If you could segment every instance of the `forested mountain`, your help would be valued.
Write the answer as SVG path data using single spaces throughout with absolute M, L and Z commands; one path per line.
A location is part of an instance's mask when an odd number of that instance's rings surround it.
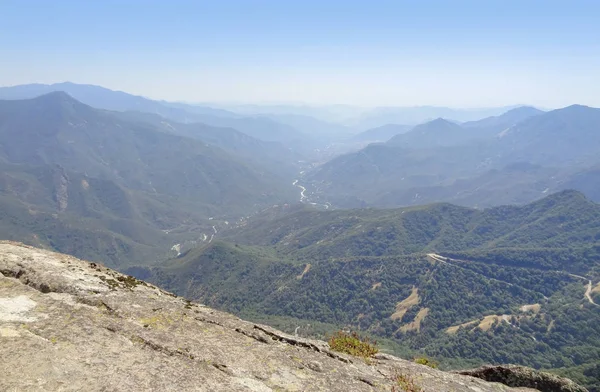
M 401 146 L 407 148 L 431 148 L 450 145 L 458 145 L 465 142 L 463 135 L 467 133 L 460 125 L 441 118 L 416 126 L 408 132 L 403 134 L 398 134 L 390 139 L 387 144 L 395 146 Z
M 497 147 L 502 160 L 524 160 L 534 163 L 545 165 L 550 163 L 571 166 L 583 164 L 598 163 L 598 147 L 600 143 L 600 109 L 579 105 L 573 105 L 568 107 L 551 111 L 521 122 L 499 134 Z
M 294 177 L 300 170 L 299 162 L 305 158 L 303 155 L 286 147 L 282 143 L 265 141 L 252 137 L 233 128 L 212 126 L 201 123 L 181 123 L 166 119 L 158 115 L 142 112 L 127 111 L 113 114 L 128 121 L 142 122 L 168 133 L 196 139 L 210 145 L 216 146 L 236 156 L 241 157 L 248 162 L 253 162 L 285 177 Z
M 529 107 L 520 107 L 511 110 L 498 116 L 490 117 L 475 121 L 460 124 L 440 118 L 423 124 L 417 125 L 408 132 L 396 135 L 388 141 L 388 144 L 408 148 L 418 149 L 460 145 L 479 140 L 484 140 L 493 138 L 503 131 L 522 121 L 543 113 L 542 111 Z
M 194 140 L 163 132 L 140 123 L 122 121 L 118 116 L 92 108 L 77 101 L 66 94 L 58 92 L 29 100 L 0 102 L 0 135 L 2 142 L 0 157 L 8 162 L 33 165 L 58 164 L 69 170 L 75 170 L 91 176 L 115 179 L 124 183 L 130 188 L 187 198 L 192 198 L 201 203 L 216 205 L 253 205 L 263 199 L 262 203 L 270 204 L 279 200 L 277 193 L 284 190 L 275 176 L 269 174 L 266 168 L 250 166 L 219 149 Z M 253 200 L 244 201 L 251 193 L 255 195 Z M 243 189 L 244 197 L 239 197 Z
M 28 100 L 0 101 L 0 161 L 3 170 L 0 179 L 0 207 L 3 217 L 0 227 L 2 237 L 40 245 L 117 266 L 131 262 L 152 261 L 165 257 L 173 245 L 187 240 L 206 241 L 214 229 L 208 219 L 215 216 L 222 220 L 240 218 L 268 206 L 296 199 L 298 195 L 289 178 L 281 176 L 270 169 L 275 163 L 264 156 L 260 159 L 244 160 L 244 154 L 232 155 L 237 146 L 228 142 L 215 129 L 190 126 L 189 133 L 204 133 L 217 141 L 208 145 L 200 140 L 179 135 L 165 124 L 129 119 L 118 113 L 95 109 L 79 102 L 61 91 Z M 267 150 L 269 145 L 228 129 L 229 137 L 239 137 L 238 147 L 250 155 L 248 149 Z M 215 146 L 220 142 L 231 147 L 229 153 Z M 176 124 L 184 134 L 187 125 Z
M 437 185 L 444 185 L 444 181 L 451 181 L 458 178 L 466 178 L 491 169 L 491 162 L 486 160 L 487 152 L 486 146 L 462 146 L 442 147 L 434 149 L 411 149 L 389 145 L 390 144 L 372 144 L 357 152 L 341 155 L 307 173 L 303 182 L 313 193 L 311 201 L 329 202 L 338 207 L 377 206 L 375 200 L 382 195 L 390 192 L 404 190 L 416 187 L 425 187 Z M 403 206 L 401 199 L 393 206 Z
M 444 203 L 396 209 L 367 209 L 320 211 L 308 208 L 270 218 L 258 216 L 239 229 L 223 234 L 241 244 L 274 246 L 281 252 L 294 254 L 306 260 L 313 258 L 342 258 L 346 256 L 393 256 L 401 254 L 452 251 L 471 249 L 512 248 L 516 247 L 527 248 L 545 247 L 558 248 L 581 247 L 600 240 L 600 205 L 586 199 L 581 193 L 574 191 L 563 191 L 524 206 L 504 206 L 478 210 Z M 578 271 L 582 273 L 588 273 L 591 266 Z M 595 260 L 587 260 L 594 266 Z
M 518 123 L 527 119 L 544 113 L 544 111 L 528 106 L 522 106 L 510 110 L 498 116 L 487 117 L 480 120 L 466 122 L 461 124 L 462 127 L 467 128 L 473 128 L 478 129 L 487 134 L 500 132 Z
M 414 186 L 380 193 L 373 200 L 372 204 L 383 207 L 393 207 L 399 205 L 417 205 L 435 202 L 442 200 L 460 205 L 476 207 L 486 207 L 509 204 L 524 204 L 549 194 L 566 189 L 576 189 L 584 193 L 593 201 L 600 202 L 599 184 L 596 180 L 599 171 L 592 169 L 580 169 L 545 167 L 524 162 L 516 162 L 500 169 L 492 169 L 468 178 L 446 181 L 440 185 Z
M 65 169 L 58 165 L 18 165 L 1 163 L 0 168 L 0 234 L 3 238 L 57 250 L 90 260 L 99 261 L 116 268 L 133 263 L 146 263 L 163 259 L 174 252 L 170 249 L 174 244 L 198 240 L 202 232 L 211 233 L 214 223 L 207 218 L 215 212 L 214 207 L 201 205 L 193 200 L 185 200 L 172 196 L 131 189 L 119 182 L 109 179 L 89 176 L 83 173 Z
M 66 82 L 49 85 L 35 84 L 0 88 L 0 99 L 26 99 L 33 98 L 53 92 L 62 91 L 67 93 L 80 102 L 96 108 L 118 111 L 136 111 L 156 114 L 174 121 L 185 123 L 202 123 L 214 126 L 234 128 L 253 137 L 266 141 L 284 142 L 292 144 L 305 140 L 306 136 L 291 126 L 277 122 L 268 118 L 242 116 L 226 110 L 201 106 L 155 101 L 123 92 L 110 90 L 99 86 L 78 84 Z
M 304 334 L 322 335 L 342 326 L 379 337 L 386 348 L 405 355 L 425 355 L 433 357 L 447 367 L 489 362 L 520 363 L 565 373 L 589 385 L 595 385 L 592 376 L 600 355 L 600 308 L 598 298 L 587 294 L 600 280 L 600 206 L 587 200 L 579 192 L 565 191 L 521 207 L 497 207 L 482 211 L 445 204 L 390 210 L 317 211 L 310 208 L 281 208 L 250 220 L 245 226 L 223 233 L 224 242 L 217 241 L 155 267 L 131 267 L 128 272 L 157 283 L 184 296 Z
M 571 177 L 590 169 L 600 161 L 597 152 L 600 145 L 600 109 L 576 105 L 544 113 L 532 108 L 525 107 L 512 110 L 500 116 L 463 124 L 457 124 L 440 119 L 414 127 L 410 132 L 397 135 L 384 144 L 369 146 L 357 152 L 337 157 L 308 173 L 303 183 L 310 188 L 313 201 L 323 203 L 328 202 L 341 207 L 374 206 L 399 206 L 438 201 L 449 201 L 471 206 L 486 206 L 514 202 L 523 203 L 542 197 L 548 192 L 574 187 L 585 191 L 583 181 L 571 181 Z M 529 168 L 538 166 L 537 174 L 528 169 L 521 172 L 518 167 Z

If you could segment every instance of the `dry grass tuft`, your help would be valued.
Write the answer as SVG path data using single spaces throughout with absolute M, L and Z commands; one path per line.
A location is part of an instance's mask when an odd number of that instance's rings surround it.
M 400 373 L 395 375 L 393 380 L 394 384 L 392 387 L 391 392 L 424 392 L 422 388 L 417 384 L 411 376 L 404 374 Z
M 332 350 L 333 350 L 349 354 L 355 356 L 368 359 L 380 351 L 376 348 L 377 342 L 371 340 L 367 337 L 361 337 L 355 332 L 348 333 L 343 331 L 339 331 L 329 339 L 329 344 Z

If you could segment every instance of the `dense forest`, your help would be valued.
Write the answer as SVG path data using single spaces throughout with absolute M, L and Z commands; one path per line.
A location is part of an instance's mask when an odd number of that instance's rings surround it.
M 580 193 L 567 191 L 522 207 L 501 207 L 480 211 L 444 204 L 396 210 L 317 211 L 303 208 L 261 216 L 258 221 L 224 233 L 226 240 L 193 249 L 163 264 L 129 268 L 128 273 L 156 283 L 179 294 L 246 317 L 310 336 L 326 337 L 338 328 L 357 330 L 376 338 L 384 349 L 406 357 L 427 356 L 439 361 L 442 368 L 455 368 L 486 363 L 516 363 L 566 374 L 596 392 L 598 385 L 594 378 L 600 356 L 600 308 L 587 289 L 599 281 L 598 205 L 587 201 Z

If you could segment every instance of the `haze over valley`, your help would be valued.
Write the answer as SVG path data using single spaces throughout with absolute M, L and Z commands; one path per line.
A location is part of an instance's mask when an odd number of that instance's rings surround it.
M 20 33 L 20 39 L 0 38 L 9 61 L 0 65 L 0 353 L 11 364 L 0 368 L 0 389 L 25 390 L 33 385 L 57 391 L 73 379 L 72 391 L 93 379 L 93 390 L 195 390 L 296 390 L 461 391 L 476 390 L 600 391 L 600 102 L 595 91 L 600 69 L 593 4 L 512 4 L 462 5 L 354 4 L 229 4 L 233 11 L 221 4 L 80 4 L 60 0 L 53 8 L 39 2 L 30 16 L 16 1 L 0 5 L 7 22 L 0 32 Z M 22 380 L 8 374 L 7 368 L 29 364 Z M 51 371 L 36 355 L 39 349 L 57 368 Z M 172 381 L 158 375 L 163 367 L 174 375 Z M 91 362 L 100 373 L 85 373 Z

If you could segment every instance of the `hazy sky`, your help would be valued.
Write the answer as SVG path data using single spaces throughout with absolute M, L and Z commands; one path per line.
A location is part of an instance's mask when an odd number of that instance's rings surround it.
M 69 81 L 99 85 L 155 98 L 198 102 L 207 101 L 284 101 L 370 105 L 409 105 L 485 106 L 525 103 L 548 107 L 557 107 L 577 103 L 600 107 L 600 0 L 550 0 L 397 1 L 314 0 L 216 0 L 204 1 L 162 0 L 0 0 L 0 85 Z

